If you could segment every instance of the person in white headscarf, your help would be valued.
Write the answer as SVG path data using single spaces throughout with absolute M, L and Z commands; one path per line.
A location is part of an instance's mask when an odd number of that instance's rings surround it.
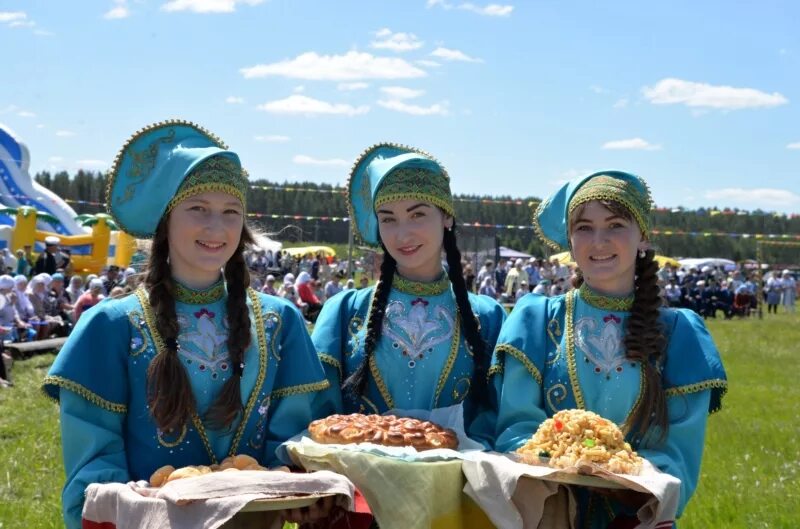
M 81 315 L 81 314 L 95 305 L 105 298 L 103 294 L 103 282 L 96 277 L 88 282 L 88 289 L 80 296 L 75 304 L 74 313 L 74 319 L 76 325 Z
M 493 284 L 494 280 L 492 274 L 489 274 L 484 276 L 479 289 L 479 294 L 488 296 L 493 299 L 497 299 L 497 292 Z
M 28 284 L 28 280 L 26 276 L 20 274 L 13 278 L 15 285 L 13 292 L 15 297 L 15 303 L 17 311 L 21 320 L 27 323 L 35 314 L 34 308 L 29 299 L 26 293 L 26 289 Z
M 796 281 L 791 274 L 791 270 L 785 269 L 782 273 L 781 283 L 782 287 L 782 303 L 788 313 L 795 313 L 795 304 L 797 296 L 797 285 Z
M 7 248 L 3 248 L 2 252 L 3 262 L 3 273 L 9 273 L 9 271 L 16 271 L 17 267 L 18 260 L 11 251 Z
M 74 305 L 78 299 L 84 292 L 83 286 L 84 282 L 82 277 L 78 275 L 73 275 L 70 280 L 69 285 L 65 290 L 71 304 Z
M 63 325 L 62 319 L 58 316 L 54 316 L 48 313 L 48 296 L 49 286 L 52 280 L 51 276 L 46 273 L 40 273 L 33 277 L 29 283 L 25 293 L 34 309 L 34 317 L 29 321 L 38 327 L 37 339 L 44 339 L 49 338 L 55 329 Z
M 29 324 L 20 319 L 15 303 L 16 294 L 14 292 L 15 283 L 13 278 L 9 275 L 4 275 L 0 277 L 0 339 L 10 339 L 14 341 L 18 341 L 24 339 L 30 340 L 35 336 L 35 332 Z
M 304 271 L 299 274 L 295 283 L 295 290 L 300 300 L 303 304 L 303 311 L 305 318 L 314 323 L 322 307 L 322 304 L 313 289 L 312 277 L 308 272 Z

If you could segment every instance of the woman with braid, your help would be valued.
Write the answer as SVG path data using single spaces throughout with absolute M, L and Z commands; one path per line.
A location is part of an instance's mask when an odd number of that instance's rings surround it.
M 378 144 L 366 150 L 356 161 L 349 179 L 349 204 L 353 228 L 366 243 L 383 248 L 379 280 L 374 287 L 348 291 L 327 300 L 317 320 L 312 337 L 331 384 L 330 392 L 338 412 L 383 413 L 391 409 L 415 409 L 430 410 L 464 402 L 465 424 L 473 437 L 490 445 L 494 422 L 483 411 L 488 409 L 486 377 L 495 340 L 505 316 L 503 308 L 491 298 L 468 293 L 462 272 L 461 257 L 456 241 L 456 226 L 448 173 L 440 164 L 424 152 L 393 144 Z M 446 254 L 447 272 L 442 267 L 442 251 Z
M 594 174 L 566 184 L 538 207 L 533 222 L 541 239 L 557 251 L 570 250 L 578 266 L 574 290 L 556 297 L 524 296 L 503 326 L 493 360 L 491 384 L 499 402 L 496 450 L 513 452 L 530 438 L 540 423 L 560 410 L 580 408 L 592 411 L 618 424 L 635 450 L 660 470 L 681 479 L 678 515 L 683 511 L 698 482 L 707 416 L 720 409 L 727 382 L 720 356 L 701 318 L 689 310 L 663 308 L 657 283 L 657 265 L 649 241 L 649 215 L 652 204 L 649 191 L 642 179 L 626 173 L 613 171 Z M 579 489 L 579 527 L 607 527 L 612 520 L 626 527 L 623 518 L 635 516 L 644 498 L 634 494 L 611 494 Z
M 59 401 L 66 482 L 62 498 L 66 527 L 80 528 L 84 491 L 88 484 L 148 479 L 159 466 L 212 465 L 233 454 L 249 454 L 266 467 L 276 464 L 275 447 L 304 429 L 315 417 L 315 396 L 329 385 L 298 310 L 284 300 L 252 291 L 243 252 L 254 239 L 245 223 L 247 178 L 238 158 L 218 138 L 194 124 L 176 120 L 155 124 L 137 132 L 122 148 L 109 175 L 108 208 L 122 230 L 141 238 L 152 238 L 150 258 L 142 286 L 124 298 L 104 301 L 83 315 L 58 356 L 43 384 L 47 395 Z

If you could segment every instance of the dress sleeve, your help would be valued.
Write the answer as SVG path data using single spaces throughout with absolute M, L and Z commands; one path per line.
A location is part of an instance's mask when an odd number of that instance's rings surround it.
M 480 324 L 480 334 L 486 345 L 486 355 L 491 358 L 502 326 L 506 319 L 507 312 L 497 301 L 486 296 L 469 294 L 470 299 L 473 309 L 478 317 Z M 497 417 L 497 405 L 494 394 L 489 384 L 487 388 L 489 400 L 489 407 L 483 406 L 477 412 L 466 428 L 469 437 L 482 443 L 488 448 L 493 447 Z M 487 358 L 486 364 L 490 364 L 491 359 Z
M 329 384 L 302 317 L 298 310 L 284 301 L 278 351 L 280 358 L 270 400 L 270 417 L 267 428 L 266 459 L 269 465 L 277 462 L 275 451 L 280 444 L 306 429 L 311 420 L 328 415 L 334 405 L 329 401 L 330 395 L 324 392 Z
M 128 470 L 123 433 L 125 414 L 110 411 L 94 405 L 81 396 L 68 390 L 61 390 L 60 395 L 60 418 L 63 456 L 66 479 L 62 494 L 62 506 L 65 525 L 69 529 L 80 529 L 85 489 L 90 483 L 127 482 L 130 478 Z
M 329 388 L 325 392 L 329 394 L 328 399 L 333 405 L 332 413 L 342 413 L 343 407 L 341 389 L 344 361 L 348 338 L 348 329 L 351 305 L 356 291 L 352 290 L 340 293 L 328 300 L 323 306 L 317 320 L 311 336 L 313 344 L 325 370 L 326 377 L 330 384 Z
M 548 297 L 530 294 L 521 298 L 507 319 L 499 334 L 490 370 L 490 385 L 498 406 L 495 449 L 500 452 L 511 452 L 526 442 L 546 418 L 543 399 L 542 376 L 546 351 L 546 326 L 549 308 Z

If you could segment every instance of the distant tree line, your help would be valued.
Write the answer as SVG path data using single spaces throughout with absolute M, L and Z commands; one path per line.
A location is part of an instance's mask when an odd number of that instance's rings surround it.
M 716 208 L 692 210 L 656 210 L 652 212 L 653 226 L 660 231 L 694 232 L 699 235 L 655 235 L 653 241 L 659 252 L 670 256 L 693 257 L 710 256 L 728 258 L 738 261 L 756 258 L 756 239 L 742 237 L 737 234 L 800 234 L 800 216 L 777 215 L 759 210 L 750 211 L 730 210 L 720 211 Z M 540 197 L 495 197 L 472 195 L 457 195 L 456 210 L 462 248 L 467 250 L 482 249 L 498 244 L 539 256 L 553 254 L 536 237 L 532 229 L 472 227 L 474 223 L 496 226 L 530 226 L 533 212 L 530 203 L 538 203 Z M 296 215 L 304 217 L 344 217 L 348 215 L 344 194 L 329 191 L 340 189 L 330 185 L 306 182 L 284 183 L 254 180 L 248 195 L 248 211 L 260 215 Z M 52 174 L 46 171 L 35 174 L 35 180 L 68 201 L 78 213 L 96 213 L 104 210 L 107 180 L 105 174 L 81 170 L 72 176 L 63 171 Z M 337 243 L 347 243 L 349 223 L 317 219 L 293 219 L 256 216 L 250 219 L 251 223 L 281 240 L 322 241 Z M 764 261 L 772 263 L 800 263 L 800 247 L 770 247 L 763 248 Z M 519 204 L 501 203 L 497 201 L 520 202 Z M 708 233 L 723 233 L 732 235 L 720 236 Z

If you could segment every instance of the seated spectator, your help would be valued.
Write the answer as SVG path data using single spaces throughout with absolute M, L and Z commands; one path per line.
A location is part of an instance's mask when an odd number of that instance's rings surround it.
M 65 295 L 69 302 L 73 307 L 79 297 L 84 293 L 83 282 L 83 277 L 76 275 L 70 278 L 69 286 L 65 290 Z
M 20 274 L 14 277 L 15 288 L 14 289 L 16 309 L 21 320 L 27 323 L 30 319 L 35 317 L 34 308 L 29 299 L 26 293 L 28 282 L 28 278 Z
M 103 283 L 99 278 L 95 278 L 90 281 L 88 290 L 81 295 L 75 303 L 74 314 L 74 318 L 76 325 L 82 313 L 89 309 L 106 297 L 102 294 L 103 288 Z
M 278 294 L 274 286 L 276 280 L 274 275 L 270 274 L 266 276 L 264 285 L 261 290 L 263 293 L 274 296 L 277 296 Z
M 355 283 L 354 279 L 351 278 L 347 280 L 344 290 L 354 290 L 355 288 Z
M 488 274 L 484 276 L 479 292 L 480 295 L 485 295 L 490 297 L 493 299 L 497 299 L 497 292 L 493 284 L 493 274 Z
M 38 328 L 37 339 L 45 339 L 50 337 L 57 327 L 63 326 L 63 323 L 59 317 L 48 314 L 47 306 L 48 288 L 52 280 L 50 275 L 46 273 L 39 273 L 31 279 L 26 290 L 26 294 L 34 309 L 34 316 L 28 321 Z
M 325 300 L 329 299 L 337 294 L 343 290 L 340 281 L 344 276 L 343 272 L 339 271 L 334 274 L 330 281 L 325 285 L 324 294 Z
M 36 338 L 36 330 L 32 326 L 20 318 L 16 308 L 16 294 L 14 290 L 15 283 L 13 278 L 7 274 L 0 277 L 0 340 L 9 339 L 13 341 L 30 341 Z
M 323 305 L 313 290 L 313 281 L 310 274 L 304 271 L 299 274 L 295 283 L 295 289 L 299 298 L 303 303 L 303 313 L 306 318 L 313 323 L 315 322 Z
M 517 302 L 525 295 L 529 293 L 530 293 L 527 282 L 527 281 L 522 280 L 520 284 L 520 288 L 516 291 L 515 296 L 515 302 Z
M 548 279 L 542 279 L 533 289 L 532 293 L 545 296 L 549 296 L 548 295 L 550 288 L 551 281 Z
M 670 278 L 664 290 L 664 295 L 667 303 L 669 307 L 681 307 L 681 290 L 676 284 L 674 278 Z
M 73 305 L 68 300 L 66 296 L 66 291 L 64 287 L 64 275 L 58 272 L 52 276 L 47 295 L 44 300 L 46 312 L 56 324 L 52 331 L 56 336 L 61 337 L 68 336 L 71 329 L 72 323 L 69 315 L 73 309 Z
M 742 283 L 735 291 L 733 305 L 733 314 L 740 317 L 749 317 L 752 304 L 751 295 L 747 285 Z

